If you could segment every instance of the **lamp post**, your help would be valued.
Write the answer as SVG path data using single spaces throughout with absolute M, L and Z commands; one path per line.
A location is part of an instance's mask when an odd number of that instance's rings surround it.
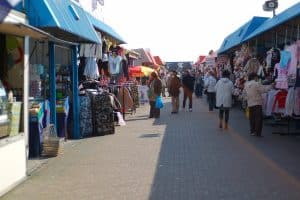
M 263 10 L 266 11 L 272 11 L 273 13 L 273 17 L 276 16 L 275 10 L 278 8 L 278 0 L 267 0 L 263 5 Z

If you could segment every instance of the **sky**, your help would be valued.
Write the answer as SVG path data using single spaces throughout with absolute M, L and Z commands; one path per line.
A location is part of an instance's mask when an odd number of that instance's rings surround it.
M 176 0 L 106 0 L 102 10 L 104 18 L 103 21 L 113 27 L 116 32 L 122 36 L 127 43 L 124 47 L 132 49 L 137 48 L 149 48 L 153 56 L 159 56 L 165 61 L 196 61 L 199 55 L 207 55 L 210 50 L 218 50 L 226 36 L 233 32 L 248 21 L 254 16 L 272 17 L 272 12 L 267 12 L 263 11 L 262 6 L 266 0 L 186 0 L 182 1 Z M 275 13 L 279 13 L 295 4 L 300 0 L 278 0 L 279 6 Z

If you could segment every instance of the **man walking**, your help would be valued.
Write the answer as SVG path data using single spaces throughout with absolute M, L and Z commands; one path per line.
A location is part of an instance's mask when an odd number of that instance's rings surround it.
M 169 87 L 168 90 L 170 95 L 172 99 L 172 114 L 177 114 L 179 109 L 179 99 L 180 89 L 181 85 L 180 80 L 177 76 L 177 72 L 175 71 L 173 71 L 170 77 L 169 83 Z
M 184 73 L 182 80 L 182 84 L 184 93 L 183 104 L 183 109 L 185 109 L 186 101 L 188 97 L 189 100 L 189 111 L 192 112 L 192 95 L 194 91 L 194 87 L 195 79 L 190 73 L 187 69 Z

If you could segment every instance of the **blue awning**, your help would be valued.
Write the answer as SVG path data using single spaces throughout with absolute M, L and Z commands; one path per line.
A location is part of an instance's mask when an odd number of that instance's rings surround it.
M 273 17 L 264 22 L 263 24 L 252 33 L 245 38 L 244 41 L 246 41 L 255 37 L 265 32 L 290 20 L 298 16 L 300 16 L 300 3 L 298 3 L 293 6 L 287 9 L 276 16 Z
M 245 38 L 263 24 L 268 18 L 264 17 L 253 17 L 252 19 L 238 29 L 234 32 L 225 38 L 219 50 L 218 49 L 218 54 L 224 53 L 226 51 L 242 43 L 244 39 Z
M 126 43 L 123 39 L 119 34 L 115 32 L 113 28 L 101 21 L 92 16 L 91 14 L 87 13 L 86 13 L 90 21 L 94 27 L 100 31 L 104 32 L 105 33 L 114 39 L 120 44 L 124 44 Z
M 101 43 L 101 41 L 93 27 L 84 11 L 80 6 L 73 2 L 69 0 L 62 0 L 58 1 L 48 0 L 40 0 L 32 1 L 26 0 L 26 9 L 30 25 L 37 27 L 46 31 L 58 38 L 72 42 L 76 42 L 81 43 L 81 42 L 90 43 Z

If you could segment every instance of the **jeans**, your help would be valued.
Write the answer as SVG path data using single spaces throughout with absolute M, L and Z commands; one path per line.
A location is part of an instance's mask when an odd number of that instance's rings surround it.
M 215 106 L 215 92 L 208 92 L 207 94 L 209 107 L 209 111 L 212 111 Z

